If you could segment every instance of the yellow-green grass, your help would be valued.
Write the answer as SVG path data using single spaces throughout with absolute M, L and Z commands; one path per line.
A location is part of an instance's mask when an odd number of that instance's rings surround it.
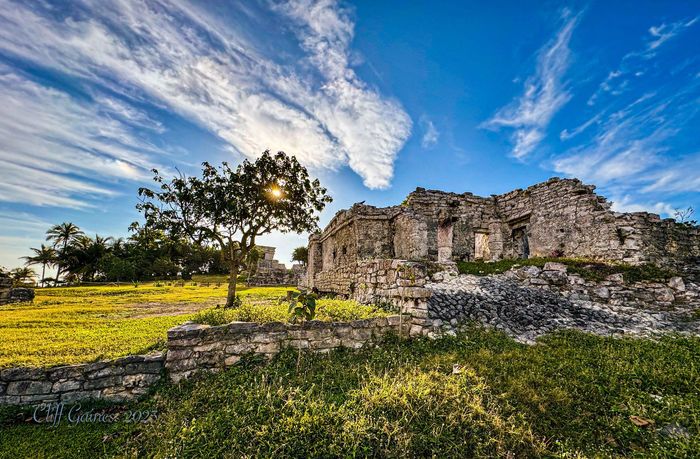
M 243 305 L 235 309 L 224 309 L 219 307 L 205 310 L 195 315 L 192 320 L 198 323 L 213 325 L 219 325 L 237 321 L 265 323 L 266 322 L 286 322 L 290 317 L 288 304 L 282 302 L 272 303 L 268 301 L 244 301 Z M 333 299 L 320 299 L 317 303 L 315 319 L 325 321 L 349 321 L 390 315 L 389 312 L 370 305 L 363 305 L 353 301 Z
M 227 286 L 213 281 L 203 287 L 200 283 L 187 282 L 182 286 L 160 282 L 133 286 L 103 286 L 37 289 L 34 302 L 0 307 L 0 368 L 14 366 L 50 366 L 102 360 L 164 348 L 167 329 L 192 319 L 215 325 L 237 320 L 262 322 L 285 321 L 289 318 L 286 305 L 279 302 L 292 287 L 238 287 L 238 293 L 243 302 L 243 307 L 231 311 L 215 308 L 225 302 Z M 350 301 L 324 299 L 319 301 L 318 316 L 319 320 L 352 320 L 387 314 L 382 311 Z
M 0 310 L 0 367 L 27 365 L 45 366 L 83 362 L 111 358 L 134 353 L 140 353 L 162 346 L 168 329 L 191 318 L 196 311 L 208 307 L 225 296 L 224 288 L 185 286 L 186 287 L 143 285 L 137 287 L 130 286 L 110 287 L 112 286 L 37 289 L 34 302 L 2 306 Z

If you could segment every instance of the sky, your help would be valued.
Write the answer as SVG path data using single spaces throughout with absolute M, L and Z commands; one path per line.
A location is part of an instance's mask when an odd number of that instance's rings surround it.
M 90 234 L 128 236 L 127 225 L 140 218 L 135 207 L 138 187 L 149 186 L 152 167 L 166 174 L 198 174 L 201 161 L 237 163 L 269 149 L 294 155 L 328 188 L 335 201 L 320 216 L 323 227 L 337 211 L 360 201 L 379 206 L 399 204 L 416 186 L 488 196 L 531 185 L 555 176 L 574 177 L 596 186 L 617 211 L 650 211 L 669 218 L 677 209 L 700 206 L 700 1 L 597 1 L 579 2 L 503 1 L 484 2 L 288 0 L 233 1 L 135 0 L 18 1 L 0 0 L 0 265 L 11 268 L 21 264 L 19 258 L 42 243 L 48 226 L 69 220 Z M 289 264 L 292 248 L 306 244 L 308 235 L 271 234 L 258 242 L 278 247 L 278 259 Z

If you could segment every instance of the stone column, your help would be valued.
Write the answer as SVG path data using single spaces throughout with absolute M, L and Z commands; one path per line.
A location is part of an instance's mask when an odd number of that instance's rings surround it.
M 309 237 L 308 254 L 308 259 L 306 281 L 306 286 L 310 288 L 314 287 L 314 281 L 315 275 L 323 270 L 323 258 L 322 245 L 319 234 L 313 234 Z

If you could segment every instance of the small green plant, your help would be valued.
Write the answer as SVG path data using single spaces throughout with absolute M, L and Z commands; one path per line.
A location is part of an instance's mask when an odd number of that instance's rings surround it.
M 288 311 L 291 315 L 290 322 L 295 323 L 307 320 L 314 320 L 316 313 L 316 303 L 317 297 L 314 293 L 296 292 L 291 292 L 288 297 L 289 305 Z

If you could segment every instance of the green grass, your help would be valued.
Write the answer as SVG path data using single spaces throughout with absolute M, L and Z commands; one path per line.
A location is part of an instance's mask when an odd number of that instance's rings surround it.
M 163 385 L 151 397 L 129 409 L 158 409 L 160 418 L 148 425 L 117 424 L 48 427 L 20 421 L 10 413 L 5 414 L 6 423 L 0 426 L 0 457 L 154 457 L 514 457 L 694 457 L 700 449 L 700 338 L 671 337 L 652 340 L 603 338 L 576 332 L 562 332 L 542 338 L 536 346 L 524 346 L 497 332 L 472 329 L 465 336 L 435 340 L 389 340 L 380 347 L 357 352 L 337 351 L 325 356 L 287 351 L 265 366 L 250 360 L 221 374 L 211 375 L 177 386 Z M 686 429 L 688 437 L 668 437 L 659 430 L 672 422 Z M 634 426 L 629 416 L 640 416 L 655 423 L 647 428 Z M 461 366 L 459 374 L 452 374 L 455 363 Z
M 287 320 L 286 307 L 278 304 L 278 299 L 285 296 L 290 287 L 238 287 L 238 292 L 245 306 L 236 312 L 211 312 L 212 306 L 225 303 L 227 288 L 225 284 L 217 285 L 215 280 L 207 280 L 210 285 L 204 286 L 188 282 L 181 287 L 171 283 L 162 282 L 132 286 L 109 286 L 36 289 L 35 302 L 0 306 L 0 368 L 14 366 L 49 366 L 107 359 L 164 348 L 167 329 L 197 317 L 200 311 L 210 310 L 209 315 L 219 320 L 249 320 L 261 322 Z M 373 308 L 346 301 L 322 300 L 319 309 L 319 320 L 341 320 L 384 315 Z
M 672 271 L 660 268 L 651 264 L 636 266 L 620 263 L 606 263 L 586 259 L 566 258 L 531 258 L 527 259 L 500 260 L 491 262 L 478 261 L 470 262 L 457 262 L 458 269 L 461 274 L 468 274 L 481 276 L 492 274 L 499 274 L 507 271 L 516 266 L 536 266 L 541 268 L 548 262 L 558 262 L 567 265 L 568 272 L 577 274 L 587 280 L 594 281 L 601 281 L 612 274 L 623 274 L 624 281 L 632 283 L 645 280 L 652 281 L 665 281 L 677 274 Z

